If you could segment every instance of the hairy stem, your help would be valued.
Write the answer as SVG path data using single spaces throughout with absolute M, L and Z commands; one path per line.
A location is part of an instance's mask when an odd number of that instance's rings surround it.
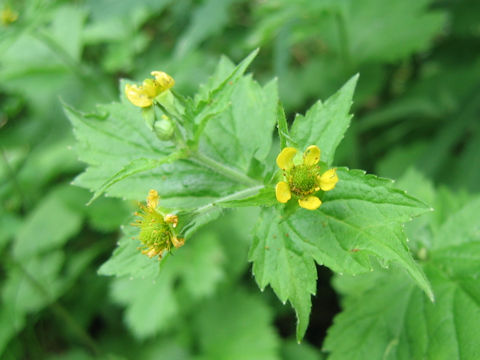
M 207 167 L 221 175 L 225 176 L 225 177 L 235 181 L 235 182 L 250 186 L 254 185 L 258 185 L 261 183 L 256 180 L 249 177 L 243 173 L 235 169 L 229 167 L 201 153 L 197 152 L 192 152 L 190 155 L 192 161 L 203 166 Z

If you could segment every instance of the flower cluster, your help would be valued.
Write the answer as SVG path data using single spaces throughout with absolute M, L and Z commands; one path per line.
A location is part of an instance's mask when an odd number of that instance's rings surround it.
M 125 87 L 125 92 L 127 97 L 130 102 L 136 106 L 144 108 L 152 106 L 154 100 L 157 96 L 173 87 L 175 83 L 174 79 L 171 76 L 164 72 L 158 71 L 152 71 L 151 74 L 155 79 L 145 79 L 141 86 L 136 85 L 132 84 L 127 84 Z
M 320 157 L 320 149 L 314 145 L 310 145 L 303 154 L 303 158 L 301 163 L 293 162 L 298 150 L 291 147 L 284 148 L 277 157 L 276 161 L 278 166 L 283 172 L 284 181 L 278 182 L 276 186 L 276 197 L 279 202 L 284 203 L 288 202 L 294 195 L 298 200 L 298 204 L 303 208 L 310 210 L 315 210 L 322 204 L 321 200 L 313 194 L 319 191 L 329 191 L 333 189 L 338 181 L 338 177 L 335 168 L 322 172 L 319 165 Z
M 163 214 L 158 208 L 159 196 L 157 191 L 151 189 L 147 198 L 147 205 L 140 204 L 141 212 L 136 212 L 135 215 L 141 218 L 131 225 L 140 227 L 139 240 L 143 243 L 142 253 L 151 258 L 156 256 L 161 260 L 164 250 L 170 251 L 172 247 L 178 248 L 184 245 L 184 239 L 178 238 L 175 233 L 175 229 L 178 223 L 178 216 L 170 214 Z

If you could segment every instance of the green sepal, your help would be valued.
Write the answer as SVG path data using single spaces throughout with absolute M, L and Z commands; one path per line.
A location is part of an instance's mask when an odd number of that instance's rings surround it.
M 156 120 L 156 116 L 154 107 L 152 106 L 148 106 L 150 107 L 142 108 L 142 116 L 148 128 L 153 131 L 154 124 Z

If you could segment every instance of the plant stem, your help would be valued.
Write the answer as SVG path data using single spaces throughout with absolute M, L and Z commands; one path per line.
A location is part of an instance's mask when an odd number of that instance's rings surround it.
M 255 185 L 259 185 L 259 181 L 253 179 L 235 169 L 229 167 L 199 152 L 192 152 L 190 155 L 192 160 L 197 163 L 201 165 L 205 166 L 211 169 L 219 174 L 224 176 L 235 181 L 235 182 L 250 186 Z
M 197 209 L 197 213 L 203 213 L 208 212 L 212 208 L 213 208 L 218 204 L 229 201 L 243 199 L 255 195 L 259 191 L 265 187 L 265 185 L 259 185 L 244 189 L 217 199 L 213 202 L 205 205 Z

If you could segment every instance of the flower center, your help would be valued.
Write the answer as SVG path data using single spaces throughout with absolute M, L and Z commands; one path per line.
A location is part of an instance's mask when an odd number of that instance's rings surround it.
M 289 182 L 290 190 L 297 195 L 307 195 L 313 193 L 318 190 L 317 178 L 318 172 L 316 166 L 309 166 L 304 164 L 300 164 L 302 165 L 295 166 L 290 170 L 287 177 Z
M 163 245 L 168 243 L 168 241 L 172 236 L 171 231 L 169 227 L 165 222 L 162 216 L 157 211 L 153 210 L 147 212 L 141 222 L 141 228 L 139 236 L 139 240 L 143 243 L 148 246 L 153 245 Z

